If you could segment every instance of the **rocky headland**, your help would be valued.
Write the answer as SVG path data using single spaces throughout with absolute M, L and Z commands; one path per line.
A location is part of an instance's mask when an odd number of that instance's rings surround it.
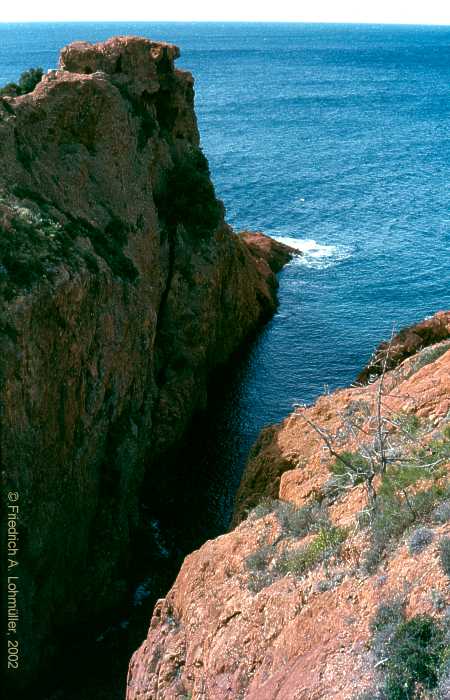
M 124 600 L 137 542 L 144 560 L 150 543 L 143 538 L 142 499 L 150 510 L 199 411 L 207 407 L 210 376 L 232 359 L 276 309 L 276 274 L 295 252 L 259 233 L 234 233 L 226 223 L 201 150 L 195 114 L 193 76 L 173 66 L 179 52 L 176 46 L 132 37 L 120 37 L 95 45 L 79 42 L 62 50 L 59 70 L 48 72 L 30 93 L 0 97 L 0 452 L 3 492 L 17 494 L 19 544 L 17 557 L 20 671 L 7 675 L 16 697 L 39 697 L 46 672 L 57 674 L 60 651 L 70 646 L 71 629 L 89 628 Z M 321 397 L 311 406 L 299 407 L 281 423 L 263 430 L 250 455 L 236 501 L 232 531 L 206 543 L 186 559 L 170 592 L 156 604 L 145 641 L 130 660 L 126 700 L 447 700 L 450 696 L 449 640 L 450 514 L 450 312 L 441 312 L 382 343 L 353 386 Z M 3 562 L 2 582 L 9 575 Z
M 383 370 L 376 372 L 370 367 L 371 381 L 322 396 L 311 406 L 298 407 L 286 420 L 263 431 L 250 456 L 237 501 L 233 530 L 188 556 L 170 593 L 156 605 L 146 639 L 131 659 L 126 700 L 163 700 L 181 698 L 217 700 L 384 700 L 388 698 L 442 700 L 450 699 L 450 596 L 450 343 L 448 339 L 448 313 L 442 313 L 400 333 L 377 351 Z M 371 482 L 368 477 L 373 466 L 375 477 Z M 375 495 L 369 501 L 369 483 Z
M 115 607 L 125 594 L 134 534 L 140 523 L 141 486 L 164 479 L 166 455 L 179 445 L 197 411 L 206 406 L 210 373 L 228 361 L 276 309 L 276 273 L 293 252 L 261 234 L 234 234 L 224 220 L 224 211 L 211 183 L 207 162 L 199 147 L 192 75 L 173 66 L 180 52 L 175 46 L 132 37 L 120 37 L 95 45 L 79 42 L 62 49 L 59 69 L 48 72 L 31 93 L 0 98 L 0 340 L 1 466 L 4 492 L 18 493 L 20 550 L 16 572 L 20 579 L 20 673 L 9 675 L 15 691 L 43 673 L 58 653 L 72 624 L 91 625 L 97 616 Z

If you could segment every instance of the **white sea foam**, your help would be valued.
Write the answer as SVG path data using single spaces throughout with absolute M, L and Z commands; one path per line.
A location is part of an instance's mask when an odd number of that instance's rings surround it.
M 272 236 L 278 241 L 296 249 L 302 252 L 302 255 L 294 258 L 291 264 L 318 269 L 325 269 L 334 265 L 337 263 L 347 259 L 352 255 L 353 250 L 350 246 L 336 245 L 327 245 L 319 243 L 312 239 L 299 239 L 286 236 Z

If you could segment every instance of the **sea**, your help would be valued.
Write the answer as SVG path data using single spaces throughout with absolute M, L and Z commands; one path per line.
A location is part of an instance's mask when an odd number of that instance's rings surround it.
M 175 43 L 182 49 L 178 65 L 195 75 L 196 107 L 203 148 L 209 162 L 217 194 L 225 204 L 228 222 L 237 230 L 260 230 L 299 249 L 303 253 L 280 273 L 279 310 L 243 358 L 237 361 L 231 379 L 214 395 L 212 411 L 198 425 L 201 436 L 195 460 L 197 472 L 185 494 L 179 522 L 174 524 L 173 508 L 150 521 L 161 543 L 161 556 L 190 531 L 183 552 L 225 530 L 247 452 L 263 426 L 283 419 L 295 404 L 311 403 L 321 392 L 352 383 L 377 344 L 395 330 L 450 306 L 450 27 L 358 25 L 198 23 L 83 23 L 79 24 L 0 24 L 0 85 L 15 79 L 30 66 L 56 67 L 59 49 L 73 40 L 99 41 L 115 35 L 137 35 Z

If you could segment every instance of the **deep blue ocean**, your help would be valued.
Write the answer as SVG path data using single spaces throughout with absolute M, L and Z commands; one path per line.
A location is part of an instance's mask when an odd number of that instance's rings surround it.
M 86 23 L 68 24 L 0 25 L 0 84 L 17 78 L 23 69 L 38 65 L 46 69 L 56 66 L 60 47 L 76 39 L 101 40 L 116 34 L 136 34 L 177 43 L 183 52 L 178 65 L 192 71 L 196 80 L 196 105 L 204 151 L 208 156 L 217 192 L 226 205 L 228 220 L 236 229 L 256 229 L 284 239 L 296 239 L 306 255 L 291 265 L 281 274 L 280 311 L 257 346 L 241 397 L 243 418 L 252 433 L 260 425 L 284 417 L 294 402 L 311 401 L 326 384 L 332 387 L 351 382 L 379 340 L 390 334 L 393 325 L 402 326 L 450 304 L 450 27 L 359 26 L 355 25 Z
M 256 24 L 117 24 L 0 25 L 0 84 L 16 79 L 29 66 L 56 67 L 59 48 L 73 40 L 102 40 L 117 34 L 135 34 L 176 43 L 182 50 L 179 66 L 191 70 L 196 80 L 196 106 L 204 151 L 207 155 L 218 195 L 225 203 L 228 221 L 237 229 L 260 230 L 300 247 L 305 255 L 288 265 L 280 275 L 280 308 L 223 392 L 218 394 L 206 433 L 202 427 L 195 477 L 183 494 L 185 508 L 170 508 L 152 521 L 156 539 L 161 536 L 161 556 L 192 526 L 183 553 L 224 529 L 247 450 L 263 425 L 282 419 L 296 402 L 311 402 L 327 386 L 331 388 L 351 383 L 380 340 L 389 336 L 394 326 L 399 328 L 450 305 L 450 27 Z M 202 515 L 207 492 L 208 513 Z

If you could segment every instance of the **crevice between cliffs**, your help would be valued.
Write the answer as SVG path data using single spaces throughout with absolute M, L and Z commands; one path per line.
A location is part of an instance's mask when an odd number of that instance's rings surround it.
M 207 486 L 214 460 L 198 467 L 195 449 L 204 450 L 203 430 L 211 433 L 211 406 L 234 386 L 237 358 L 276 308 L 276 272 L 295 252 L 261 234 L 235 234 L 225 222 L 223 206 L 215 194 L 197 130 L 192 75 L 173 66 L 179 52 L 176 46 L 134 37 L 118 37 L 96 45 L 78 41 L 62 50 L 59 69 L 47 73 L 31 93 L 0 97 L 0 376 L 2 487 L 20 494 L 21 599 L 20 649 L 24 662 L 18 676 L 7 675 L 7 686 L 24 696 L 70 698 L 69 688 L 80 688 L 75 676 L 92 678 L 82 697 L 111 698 L 121 690 L 119 676 L 110 670 L 110 659 L 133 650 L 120 633 L 134 625 L 127 614 L 130 587 L 141 581 L 140 598 L 148 604 L 169 587 L 175 573 L 165 560 L 178 564 L 189 549 L 201 543 L 201 530 L 180 544 L 180 535 L 192 518 L 197 518 L 210 493 L 200 490 L 196 505 L 182 501 L 195 474 Z M 172 518 L 180 525 L 172 532 L 163 524 Z M 224 389 L 210 390 L 219 373 Z M 178 517 L 182 502 L 187 515 Z

